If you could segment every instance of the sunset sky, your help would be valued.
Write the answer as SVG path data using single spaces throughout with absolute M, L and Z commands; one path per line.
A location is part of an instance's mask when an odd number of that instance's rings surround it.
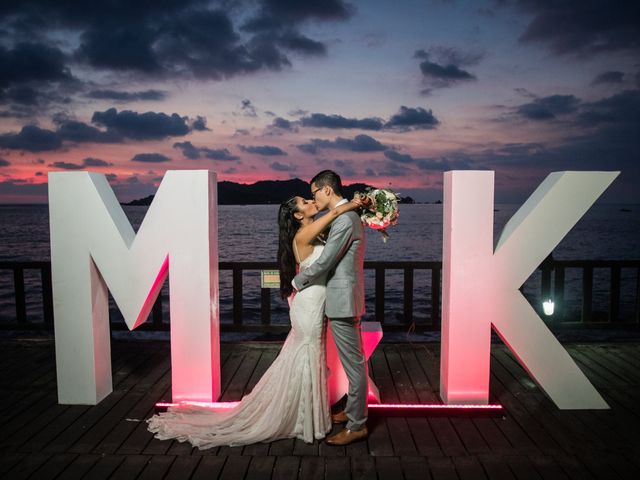
M 0 5 L 0 203 L 46 203 L 48 171 L 85 170 L 105 173 L 121 202 L 146 196 L 155 192 L 166 169 L 212 169 L 220 180 L 249 183 L 265 179 L 311 178 L 319 169 L 336 169 L 345 183 L 360 182 L 391 187 L 422 202 L 441 199 L 443 171 L 455 169 L 495 169 L 497 201 L 523 201 L 548 173 L 559 170 L 622 170 L 602 201 L 640 203 L 640 2 L 507 0 L 471 1 L 407 1 L 277 0 L 233 1 L 167 0 L 144 1 L 4 0 Z

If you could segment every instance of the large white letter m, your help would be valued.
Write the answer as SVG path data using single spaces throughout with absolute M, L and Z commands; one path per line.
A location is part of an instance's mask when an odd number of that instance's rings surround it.
M 49 172 L 49 207 L 58 399 L 61 404 L 96 404 L 112 391 L 108 287 L 130 330 L 134 329 L 146 320 L 169 272 L 173 401 L 188 400 L 216 401 L 220 391 L 219 358 L 217 221 L 217 189 L 215 173 L 204 170 L 167 171 L 137 234 L 132 227 L 103 174 L 88 172 Z

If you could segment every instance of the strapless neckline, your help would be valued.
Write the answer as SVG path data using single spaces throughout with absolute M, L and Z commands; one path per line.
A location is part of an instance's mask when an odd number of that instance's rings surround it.
M 314 261 L 319 257 L 321 252 L 325 245 L 319 244 L 316 245 L 315 244 L 312 253 L 302 260 L 299 265 L 300 267 L 301 268 L 309 266 Z

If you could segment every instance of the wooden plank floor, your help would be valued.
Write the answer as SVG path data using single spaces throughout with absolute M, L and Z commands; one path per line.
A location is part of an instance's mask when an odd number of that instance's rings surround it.
M 57 405 L 53 341 L 1 340 L 0 357 L 2 363 L 0 389 L 0 478 L 17 479 L 108 479 L 258 479 L 262 478 L 341 479 L 357 478 L 402 479 L 590 479 L 595 478 L 640 479 L 640 345 L 635 343 L 569 344 L 566 349 L 613 408 L 607 411 L 561 411 L 544 395 L 503 345 L 493 345 L 491 363 L 491 401 L 501 403 L 507 411 L 505 417 L 371 417 L 369 424 L 371 434 L 368 441 L 344 447 L 328 447 L 323 441 L 309 445 L 294 439 L 234 448 L 224 447 L 201 451 L 185 443 L 155 440 L 146 429 L 145 419 L 152 415 L 155 402 L 170 399 L 169 343 L 165 342 L 114 341 L 112 346 L 114 381 L 114 392 L 95 407 Z M 370 373 L 379 387 L 383 402 L 438 402 L 439 344 L 381 344 L 370 361 Z M 278 353 L 280 343 L 222 344 L 223 401 L 235 400 L 250 391 Z

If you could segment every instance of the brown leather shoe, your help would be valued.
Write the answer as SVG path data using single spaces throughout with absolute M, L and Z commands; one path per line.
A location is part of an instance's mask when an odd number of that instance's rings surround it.
M 341 446 L 348 445 L 356 441 L 366 439 L 368 436 L 368 431 L 366 425 L 362 430 L 357 431 L 353 431 L 345 428 L 337 434 L 330 437 L 326 439 L 326 444 L 336 446 Z
M 339 424 L 348 422 L 348 418 L 343 410 L 338 413 L 334 414 L 331 415 L 332 423 L 335 424 Z

